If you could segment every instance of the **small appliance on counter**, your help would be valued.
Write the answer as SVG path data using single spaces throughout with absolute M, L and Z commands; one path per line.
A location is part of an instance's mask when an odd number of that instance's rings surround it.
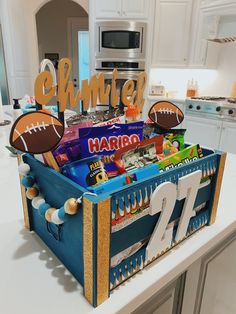
M 165 86 L 159 82 L 158 84 L 154 85 L 151 86 L 150 95 L 161 96 L 165 96 L 166 91 L 165 90 Z

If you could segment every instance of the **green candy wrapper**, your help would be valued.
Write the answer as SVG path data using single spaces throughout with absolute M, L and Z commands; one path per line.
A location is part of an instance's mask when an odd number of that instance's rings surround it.
M 183 165 L 200 158 L 203 157 L 202 151 L 199 145 L 195 144 L 187 147 L 182 150 L 159 161 L 157 163 L 159 167 L 160 172 L 162 172 Z

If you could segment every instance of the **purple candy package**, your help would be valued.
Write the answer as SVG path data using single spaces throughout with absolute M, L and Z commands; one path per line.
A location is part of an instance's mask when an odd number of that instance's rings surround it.
M 109 177 L 115 176 L 119 174 L 118 170 L 113 160 L 115 151 L 121 148 L 134 143 L 142 141 L 143 137 L 143 120 L 138 122 L 127 124 L 116 124 L 99 127 L 83 128 L 79 130 L 80 145 L 81 149 L 81 154 L 82 158 L 86 158 L 95 155 L 93 154 L 101 155 L 106 170 Z
M 69 141 L 61 144 L 55 149 L 54 149 L 52 153 L 56 160 L 59 166 L 61 167 L 64 165 L 80 159 L 81 155 L 80 154 L 80 146 L 79 139 L 74 139 L 76 140 Z

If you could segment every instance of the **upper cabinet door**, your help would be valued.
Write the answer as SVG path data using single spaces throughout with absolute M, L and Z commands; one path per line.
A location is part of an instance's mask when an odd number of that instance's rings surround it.
M 150 1 L 144 0 L 123 0 L 122 3 L 122 15 L 125 19 L 125 17 L 134 18 L 147 18 L 148 16 L 148 6 Z
M 186 66 L 188 61 L 189 40 L 192 9 L 192 0 L 158 0 L 156 4 L 155 25 L 153 42 L 152 61 L 152 65 L 155 66 L 169 67 L 170 66 Z
M 124 19 L 131 18 L 142 19 L 147 18 L 148 14 L 148 7 L 149 1 L 145 0 L 100 0 L 94 2 L 96 6 L 96 18 L 109 18 Z
M 122 8 L 121 1 L 123 0 L 101 0 L 97 1 L 94 1 L 94 3 L 96 7 L 96 18 L 121 18 L 122 16 Z

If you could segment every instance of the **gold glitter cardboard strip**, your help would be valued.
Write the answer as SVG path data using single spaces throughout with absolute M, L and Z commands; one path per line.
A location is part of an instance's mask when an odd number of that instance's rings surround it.
M 93 230 L 92 226 L 93 222 L 93 204 L 92 202 L 85 198 L 83 200 L 83 244 L 84 266 L 84 294 L 87 300 L 92 304 L 93 304 Z
M 27 200 L 26 195 L 26 190 L 24 186 L 22 184 L 21 186 L 21 194 L 23 210 L 24 218 L 24 224 L 26 229 L 30 229 L 29 217 L 28 208 Z M 20 154 L 17 154 L 17 158 L 18 164 L 19 166 L 22 161 L 22 158 Z M 23 177 L 22 175 L 19 175 L 20 179 L 20 184 Z
M 105 301 L 109 296 L 109 278 L 110 256 L 110 216 L 111 212 L 110 205 L 110 198 L 109 198 L 99 203 L 98 202 L 97 217 L 97 305 L 98 305 Z
M 217 210 L 219 199 L 220 192 L 221 188 L 222 180 L 224 171 L 226 156 L 227 154 L 225 153 L 221 155 L 220 160 L 218 172 L 217 177 L 216 186 L 215 190 L 214 197 L 211 214 L 210 223 L 211 224 L 213 224 L 215 222 Z

